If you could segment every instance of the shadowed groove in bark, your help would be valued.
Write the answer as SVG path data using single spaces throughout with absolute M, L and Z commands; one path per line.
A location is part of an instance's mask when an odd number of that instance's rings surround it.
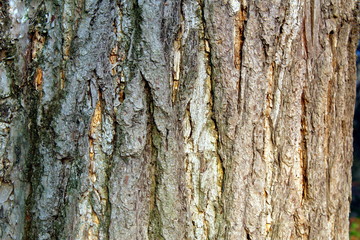
M 157 206 L 157 196 L 158 192 L 157 185 L 159 180 L 159 176 L 162 170 L 159 167 L 157 162 L 158 146 L 157 145 L 159 144 L 158 139 L 160 137 L 159 132 L 156 128 L 153 115 L 154 112 L 153 107 L 153 100 L 151 94 L 151 89 L 147 81 L 142 77 L 145 84 L 145 94 L 146 94 L 149 118 L 148 123 L 147 136 L 149 148 L 149 151 L 145 153 L 150 160 L 150 170 L 151 183 L 150 196 L 149 201 L 150 201 L 148 233 L 150 239 L 164 239 L 161 233 L 161 221 L 159 221 L 160 216 L 159 214 L 159 210 Z
M 307 200 L 308 190 L 307 167 L 308 169 L 307 162 L 307 154 L 308 156 L 307 147 L 307 140 L 308 136 L 306 119 L 307 111 L 306 107 L 307 103 L 307 101 L 305 95 L 306 87 L 304 87 L 303 92 L 301 98 L 302 113 L 301 116 L 302 116 L 301 121 L 301 134 L 302 138 L 300 146 L 300 152 L 301 166 L 303 178 L 303 188 L 302 201 Z

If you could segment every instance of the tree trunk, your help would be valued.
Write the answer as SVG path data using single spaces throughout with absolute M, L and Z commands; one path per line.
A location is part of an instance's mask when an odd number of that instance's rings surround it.
M 11 0 L 0 3 L 0 85 L 0 180 L 0 239 L 167 239 L 348 239 L 348 220 L 351 185 L 352 141 L 352 123 L 355 89 L 355 48 L 357 41 L 356 1 L 284 0 L 263 1 L 247 0 L 117 0 L 38 0 L 22 1 Z

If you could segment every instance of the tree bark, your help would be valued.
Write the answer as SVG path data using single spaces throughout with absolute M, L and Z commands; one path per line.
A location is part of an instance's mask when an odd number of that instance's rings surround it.
M 11 0 L 0 3 L 0 58 L 0 158 L 0 239 L 263 239 L 348 239 L 348 220 L 351 185 L 352 143 L 352 123 L 355 94 L 355 51 L 358 34 L 356 1 L 285 0 L 281 1 L 229 0 L 163 0 L 159 1 L 129 0 L 41 0 L 22 1 Z

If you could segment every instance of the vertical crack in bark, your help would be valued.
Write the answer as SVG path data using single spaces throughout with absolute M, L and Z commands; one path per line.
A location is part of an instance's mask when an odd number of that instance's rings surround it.
M 307 17 L 306 13 L 308 12 L 304 11 L 304 16 L 302 22 L 302 37 L 301 37 L 304 48 L 305 56 L 305 60 L 307 61 L 309 56 L 308 43 L 307 37 L 306 34 L 306 25 Z
M 312 44 L 310 45 L 314 45 L 314 34 L 315 14 L 316 14 L 315 11 L 315 1 L 318 1 L 316 0 L 310 0 L 310 20 L 311 36 L 312 37 L 311 42 Z
M 301 127 L 300 132 L 301 136 L 300 145 L 300 165 L 302 177 L 302 195 L 301 206 L 305 206 L 305 202 L 309 196 L 309 190 L 308 167 L 309 169 L 308 160 L 308 126 L 309 116 L 307 107 L 308 103 L 307 97 L 308 91 L 307 83 L 310 79 L 310 75 L 308 67 L 310 59 L 309 58 L 313 54 L 309 50 L 308 46 L 309 44 L 307 37 L 307 29 L 308 27 L 306 23 L 308 20 L 307 12 L 309 11 L 304 10 L 304 16 L 302 20 L 302 31 L 301 36 L 303 51 L 303 56 L 306 64 L 305 71 L 304 75 L 306 80 L 304 84 L 301 96 Z M 311 17 L 313 14 L 312 9 L 310 9 Z
M 164 239 L 161 231 L 162 227 L 158 205 L 158 183 L 160 179 L 159 176 L 162 170 L 159 166 L 157 158 L 159 143 L 160 133 L 157 129 L 154 118 L 154 102 L 151 91 L 151 87 L 143 75 L 141 71 L 140 72 L 141 77 L 144 84 L 144 89 L 146 97 L 147 109 L 148 120 L 147 125 L 147 146 L 149 146 L 149 150 L 145 153 L 150 160 L 149 169 L 150 173 L 151 183 L 150 187 L 149 206 L 149 220 L 147 228 L 147 232 L 150 239 L 157 239 L 161 240 Z
M 305 91 L 306 91 L 306 87 L 304 87 L 301 97 L 301 127 L 300 131 L 301 131 L 300 154 L 300 165 L 302 173 L 302 199 L 301 203 L 303 204 L 304 201 L 307 200 L 308 194 L 308 174 L 307 170 L 308 168 L 307 157 L 308 153 L 307 146 L 308 131 L 307 122 L 308 117 L 307 110 L 307 103 Z
M 240 9 L 237 13 L 236 13 L 234 22 L 234 64 L 236 69 L 240 70 L 241 66 L 242 56 L 242 49 L 245 39 L 245 32 L 244 34 L 247 17 L 247 9 L 242 3 Z
M 196 183 L 199 183 L 199 179 L 195 179 L 196 169 L 194 169 L 194 158 L 192 154 L 194 150 L 193 133 L 193 124 L 191 118 L 190 105 L 190 101 L 186 107 L 184 115 L 182 122 L 182 131 L 184 139 L 185 147 L 184 145 L 185 159 L 185 170 L 186 184 L 188 191 L 188 201 L 190 206 L 189 209 L 192 214 L 192 218 L 191 224 L 192 235 L 196 236 L 196 224 L 193 219 L 195 214 L 195 211 L 199 210 L 194 202 L 197 197 L 197 192 L 199 189 Z
M 251 236 L 248 230 L 246 230 L 246 240 L 252 240 L 251 237 Z

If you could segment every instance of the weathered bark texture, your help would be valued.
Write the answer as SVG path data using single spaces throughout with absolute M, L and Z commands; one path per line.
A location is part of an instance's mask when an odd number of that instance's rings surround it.
M 0 2 L 0 132 L 0 239 L 87 239 L 139 240 L 216 239 L 347 239 L 351 179 L 352 145 L 352 123 L 355 89 L 355 48 L 357 41 L 356 0 L 312 0 L 117 0 L 10 0 Z

